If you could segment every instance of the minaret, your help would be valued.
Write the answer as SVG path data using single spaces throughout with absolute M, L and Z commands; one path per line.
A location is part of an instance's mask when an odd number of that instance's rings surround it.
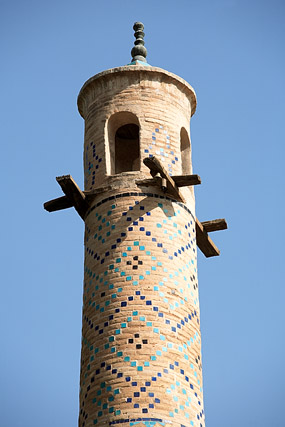
M 104 71 L 90 78 L 83 86 L 78 97 L 78 109 L 85 122 L 84 158 L 85 190 L 81 191 L 69 175 L 56 178 L 66 195 L 43 205 L 49 212 L 74 206 L 85 223 L 85 270 L 84 281 L 79 426 L 168 426 L 177 427 L 204 426 L 200 321 L 197 272 L 197 245 L 207 257 L 220 254 L 207 232 L 227 228 L 224 219 L 200 223 L 196 218 L 193 186 L 201 182 L 199 176 L 192 173 L 190 134 L 190 119 L 196 108 L 196 96 L 192 87 L 181 78 L 160 68 L 147 65 L 142 22 L 134 25 L 136 41 L 132 51 L 132 61 L 128 65 Z

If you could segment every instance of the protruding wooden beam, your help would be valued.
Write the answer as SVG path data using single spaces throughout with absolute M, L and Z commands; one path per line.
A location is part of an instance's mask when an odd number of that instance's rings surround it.
M 66 195 L 49 201 L 44 203 L 44 209 L 48 211 L 48 212 L 52 212 L 69 208 L 74 207 L 74 201 L 71 201 Z M 107 186 L 97 188 L 97 189 L 89 191 L 84 191 L 82 192 L 88 205 L 90 205 L 93 201 L 96 196 L 104 192 L 108 191 L 112 189 L 112 186 L 108 185 L 105 185 Z
M 207 257 L 219 256 L 220 252 L 218 248 L 216 247 L 214 243 L 208 235 L 203 226 L 196 217 L 196 237 L 197 245 L 202 252 Z
M 61 176 L 56 178 L 57 181 L 60 186 L 67 197 L 71 202 L 82 219 L 84 219 L 87 209 L 88 211 L 89 205 L 87 201 L 86 202 L 86 197 L 85 195 L 80 189 L 76 183 L 71 176 L 72 175 L 64 175 L 66 176 Z
M 228 229 L 226 220 L 224 218 L 222 219 L 216 219 L 214 220 L 201 222 L 202 225 L 204 230 L 207 232 L 210 232 Z
M 67 197 L 68 196 L 64 196 L 57 198 L 44 203 L 44 209 L 48 211 L 48 212 L 52 212 L 65 209 L 72 207 L 73 207 L 73 202 L 70 201 Z
M 161 178 L 165 178 L 167 182 L 167 190 L 176 198 L 184 203 L 185 203 L 185 200 L 172 178 L 161 163 L 157 158 L 153 156 L 154 157 L 148 158 L 148 157 L 143 160 L 144 164 L 150 169 L 150 172 L 153 177 L 158 173 L 163 177 Z
M 161 176 L 156 176 L 153 178 L 137 180 L 135 181 L 137 185 L 142 186 L 160 186 L 160 188 L 162 184 L 162 180 Z
M 201 184 L 201 179 L 199 175 L 175 175 L 177 176 L 172 176 L 172 178 L 174 181 L 177 187 L 190 186 L 197 185 Z

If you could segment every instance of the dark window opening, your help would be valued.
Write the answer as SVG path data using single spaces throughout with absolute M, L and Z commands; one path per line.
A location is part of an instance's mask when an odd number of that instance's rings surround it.
M 122 126 L 116 131 L 115 140 L 115 173 L 117 174 L 123 172 L 132 171 L 136 171 L 140 170 L 140 161 L 139 138 L 139 127 L 135 124 L 128 124 Z

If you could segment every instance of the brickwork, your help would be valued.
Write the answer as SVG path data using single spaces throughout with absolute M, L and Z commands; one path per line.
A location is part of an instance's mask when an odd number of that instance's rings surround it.
M 180 146 L 180 129 L 184 127 L 190 136 L 189 124 L 191 115 L 195 113 L 196 103 L 195 91 L 186 82 L 178 77 L 159 68 L 151 67 L 130 66 L 108 70 L 93 77 L 82 88 L 78 98 L 79 110 L 85 121 L 84 167 L 85 173 L 85 190 L 91 190 L 103 184 L 110 173 L 110 139 L 108 133 L 108 120 L 114 115 L 121 112 L 129 112 L 136 116 L 140 127 L 141 172 L 149 174 L 142 162 L 142 158 L 152 155 L 158 156 L 171 175 L 182 173 Z
M 186 205 L 178 202 L 158 188 L 138 186 L 135 180 L 151 176 L 142 162 L 143 158 L 154 155 L 159 158 L 170 175 L 182 174 L 180 143 L 180 134 L 182 127 L 189 133 L 189 122 L 196 104 L 194 91 L 186 82 L 174 75 L 153 67 L 130 66 L 107 71 L 90 79 L 82 88 L 78 99 L 79 110 L 85 120 L 85 146 L 84 151 L 85 189 L 91 192 L 103 186 L 105 190 L 96 197 L 85 218 L 85 273 L 84 282 L 80 404 L 79 427 L 118 425 L 127 426 L 204 426 L 201 356 L 200 318 L 198 294 L 194 195 L 191 189 L 182 189 L 187 199 Z M 131 114 L 118 116 L 118 126 L 135 117 L 140 127 L 140 171 L 132 171 L 112 176 L 112 134 L 116 128 L 110 130 L 110 121 L 114 114 L 125 112 Z

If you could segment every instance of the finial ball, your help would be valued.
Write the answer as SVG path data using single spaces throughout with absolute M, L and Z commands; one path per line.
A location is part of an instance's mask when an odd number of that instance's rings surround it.
M 144 24 L 141 22 L 135 22 L 133 26 L 134 31 L 138 31 L 141 30 L 141 32 L 144 28 Z

